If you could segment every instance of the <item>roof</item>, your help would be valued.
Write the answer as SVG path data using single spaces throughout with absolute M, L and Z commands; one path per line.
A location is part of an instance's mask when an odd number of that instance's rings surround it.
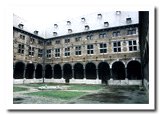
M 24 20 L 20 18 L 17 16 L 15 17 L 14 15 L 14 21 L 13 26 L 18 27 L 19 22 L 24 24 L 24 28 L 23 29 L 34 34 L 35 29 L 36 30 L 39 31 L 38 35 L 45 38 L 52 38 L 66 35 L 78 33 L 89 31 L 97 30 L 102 29 L 111 28 L 115 27 L 128 25 L 137 24 L 139 23 L 138 12 L 139 11 L 109 11 L 111 12 L 107 12 L 99 13 L 100 12 L 89 14 L 90 15 L 85 15 L 78 17 L 58 22 L 53 22 L 47 25 L 46 28 L 42 29 L 43 30 L 38 30 L 35 26 L 31 25 Z

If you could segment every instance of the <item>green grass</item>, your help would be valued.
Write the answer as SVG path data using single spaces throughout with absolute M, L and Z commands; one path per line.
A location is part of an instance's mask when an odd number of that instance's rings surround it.
M 17 92 L 24 91 L 28 90 L 28 88 L 26 88 L 14 86 L 13 88 L 13 92 Z
M 103 86 L 101 85 L 89 85 L 81 84 L 83 85 L 77 84 L 79 85 L 75 84 L 77 85 L 69 85 L 72 86 L 68 89 L 75 90 L 98 90 L 103 88 Z
M 74 90 L 98 90 L 104 87 L 101 85 L 96 85 L 98 84 L 94 85 L 80 84 L 63 84 L 51 83 L 47 83 L 41 84 L 43 83 L 39 84 L 25 84 L 25 86 L 38 88 L 38 87 L 47 85 L 48 86 L 62 86 L 66 85 L 69 86 L 69 89 Z
M 87 93 L 83 92 L 80 92 L 66 91 L 41 91 L 37 92 L 29 93 L 27 95 L 37 96 L 48 97 L 56 98 L 61 99 L 67 100 L 82 96 L 83 95 Z

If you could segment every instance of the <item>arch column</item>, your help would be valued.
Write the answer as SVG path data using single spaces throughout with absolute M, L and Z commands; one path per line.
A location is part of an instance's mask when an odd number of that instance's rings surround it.
M 127 70 L 127 66 L 125 69 L 125 80 L 128 80 Z
M 43 84 L 45 81 L 45 66 L 43 64 L 42 69 L 42 74 Z
M 99 80 L 98 68 L 96 68 L 96 76 L 97 76 L 96 80 Z
M 83 67 L 84 79 L 86 79 L 86 75 L 85 66 Z
M 54 67 L 52 67 L 52 79 L 54 79 Z
M 25 79 L 25 76 L 27 68 L 24 64 L 24 70 L 23 75 L 23 79 Z
M 62 73 L 62 79 L 64 79 L 64 73 L 63 68 L 61 69 Z
M 72 66 L 72 79 L 74 79 L 74 68 Z
M 36 75 L 36 71 L 35 73 L 36 69 L 36 66 L 34 66 L 33 75 L 33 79 L 37 79 L 35 77 Z
M 110 70 L 110 80 L 113 80 L 112 69 L 111 67 Z

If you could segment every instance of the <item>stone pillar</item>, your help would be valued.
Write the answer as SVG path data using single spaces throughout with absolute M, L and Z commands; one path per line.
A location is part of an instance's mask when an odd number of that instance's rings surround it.
M 24 80 L 25 78 L 25 76 L 27 67 L 24 67 L 23 78 Z
M 127 66 L 125 69 L 125 79 L 128 80 L 127 70 Z
M 112 69 L 111 67 L 110 70 L 110 79 L 113 80 Z
M 62 79 L 64 79 L 64 74 L 63 67 L 61 71 L 62 71 Z
M 36 65 L 34 68 L 33 75 L 33 79 L 37 79 L 35 78 L 36 74 Z
M 43 84 L 45 81 L 45 67 L 43 65 L 42 70 L 42 74 Z
M 72 79 L 74 79 L 74 68 L 72 68 Z
M 23 84 L 24 84 L 26 79 L 25 76 L 27 67 L 25 66 L 24 66 L 23 79 Z
M 98 69 L 96 69 L 96 74 L 97 78 L 95 79 L 99 80 Z
M 86 75 L 85 66 L 83 69 L 84 77 L 84 79 L 86 79 Z
M 52 79 L 54 79 L 54 67 L 52 67 Z

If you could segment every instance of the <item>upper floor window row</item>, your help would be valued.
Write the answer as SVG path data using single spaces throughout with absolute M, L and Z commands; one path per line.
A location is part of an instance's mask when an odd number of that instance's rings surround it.
M 114 31 L 112 34 L 113 37 L 117 37 L 120 36 L 120 31 Z
M 20 34 L 19 38 L 20 37 L 21 40 L 22 38 L 24 40 L 25 39 L 25 35 Z

